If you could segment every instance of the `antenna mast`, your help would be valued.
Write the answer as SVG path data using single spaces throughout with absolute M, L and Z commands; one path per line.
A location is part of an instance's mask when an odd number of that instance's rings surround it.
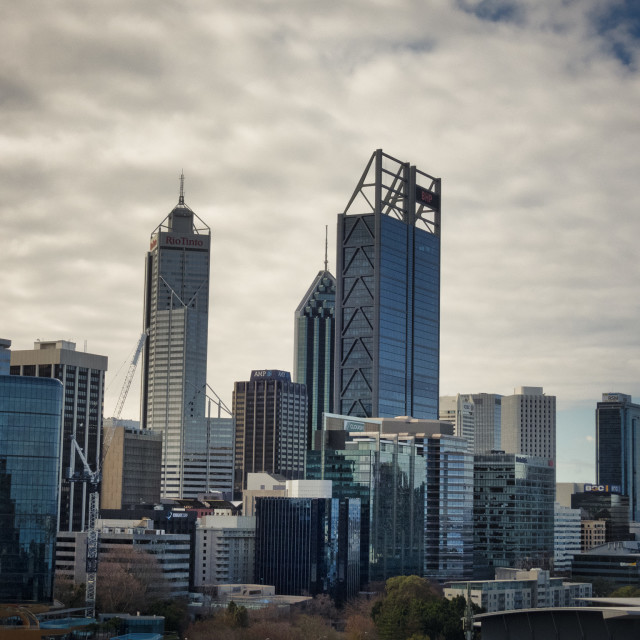
M 182 170 L 180 178 L 180 188 L 179 203 L 180 205 L 184 205 L 184 174 Z
M 328 225 L 326 225 L 325 228 L 325 251 L 324 270 L 327 271 L 328 269 L 328 257 L 327 259 L 328 251 Z

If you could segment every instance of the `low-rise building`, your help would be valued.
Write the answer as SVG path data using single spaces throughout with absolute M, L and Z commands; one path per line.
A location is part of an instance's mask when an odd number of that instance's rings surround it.
M 444 590 L 445 597 L 449 599 L 459 596 L 465 597 L 470 586 L 471 601 L 489 612 L 560 606 L 581 606 L 580 598 L 590 598 L 592 593 L 592 585 L 588 583 L 574 583 L 564 582 L 562 578 L 550 577 L 550 572 L 538 568 L 527 570 L 500 568 L 496 571 L 496 580 L 461 582 L 454 582 Z

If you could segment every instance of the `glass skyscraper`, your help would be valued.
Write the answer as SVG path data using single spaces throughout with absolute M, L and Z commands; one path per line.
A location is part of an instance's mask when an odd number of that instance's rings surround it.
M 309 441 L 311 442 L 312 431 L 322 429 L 322 414 L 332 410 L 333 396 L 335 341 L 335 300 L 336 282 L 334 276 L 327 270 L 325 264 L 325 270 L 319 272 L 295 312 L 294 353 L 294 366 L 293 377 L 295 381 L 306 385 L 308 397 Z
M 63 386 L 57 379 L 0 375 L 0 603 L 53 603 L 53 588 L 57 516 L 58 512 L 62 430 Z
M 640 521 L 640 405 L 632 403 L 632 396 L 620 393 L 604 393 L 596 409 L 596 484 L 612 486 L 615 491 L 629 497 L 629 515 L 631 520 Z
M 60 486 L 60 500 L 58 530 L 63 531 L 85 531 L 89 524 L 89 495 L 87 483 L 73 483 L 66 480 L 68 469 L 72 473 L 83 469 L 83 464 L 70 439 L 72 434 L 84 453 L 91 468 L 95 470 L 101 465 L 102 451 L 102 425 L 105 377 L 108 366 L 108 357 L 77 351 L 75 343 L 63 340 L 51 341 L 36 341 L 33 350 L 15 350 L 11 352 L 11 375 L 54 378 L 62 382 L 64 389 L 62 460 L 62 474 Z
M 481 579 L 493 579 L 496 567 L 510 567 L 523 568 L 527 562 L 536 567 L 549 568 L 553 557 L 554 533 L 555 467 L 550 459 L 501 452 L 474 456 L 474 501 L 473 506 L 474 528 L 474 577 Z
M 360 528 L 360 505 L 358 499 L 265 497 L 257 497 L 256 502 L 256 538 L 255 579 L 258 584 L 273 584 L 278 594 L 315 596 L 322 593 L 330 595 L 338 604 L 356 596 L 359 590 Z
M 168 498 L 190 497 L 185 494 L 185 458 L 198 449 L 201 431 L 205 430 L 206 376 L 208 329 L 210 250 L 210 230 L 185 203 L 181 179 L 180 201 L 151 235 L 149 251 L 147 255 L 143 328 L 147 335 L 143 355 L 141 417 L 142 426 L 162 434 L 163 441 L 161 495 Z
M 338 216 L 337 288 L 336 295 L 336 369 L 334 413 L 363 417 L 384 417 L 409 416 L 438 419 L 439 369 L 440 266 L 440 180 L 377 150 L 372 156 L 359 183 L 344 212 Z

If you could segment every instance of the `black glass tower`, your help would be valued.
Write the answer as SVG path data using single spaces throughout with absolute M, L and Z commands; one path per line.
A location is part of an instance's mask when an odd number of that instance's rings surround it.
M 335 303 L 336 281 L 334 277 L 327 269 L 326 259 L 325 269 L 319 272 L 295 312 L 294 353 L 294 366 L 293 377 L 295 381 L 306 385 L 308 398 L 309 439 L 311 443 L 311 432 L 322 428 L 322 412 L 331 412 L 333 399 L 335 338 Z
M 378 150 L 373 154 L 357 187 L 344 212 L 338 216 L 337 287 L 336 296 L 336 369 L 334 413 L 362 417 L 384 417 L 409 416 L 438 419 L 439 369 L 440 266 L 440 180 Z
M 596 484 L 613 486 L 624 495 L 629 496 L 629 520 L 640 521 L 640 405 L 633 403 L 631 396 L 620 393 L 604 393 L 596 409 Z

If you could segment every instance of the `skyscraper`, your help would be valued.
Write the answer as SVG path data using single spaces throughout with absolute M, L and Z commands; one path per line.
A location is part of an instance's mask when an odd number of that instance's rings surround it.
M 440 180 L 377 150 L 373 154 L 357 187 L 344 212 L 338 216 L 338 242 L 336 308 L 336 369 L 334 413 L 363 417 L 411 416 L 438 419 L 439 371 L 440 262 Z
M 72 434 L 94 470 L 100 466 L 102 454 L 101 441 L 105 374 L 108 366 L 108 357 L 77 351 L 75 343 L 62 340 L 46 342 L 36 341 L 33 350 L 16 350 L 11 353 L 11 374 L 16 375 L 54 378 L 62 382 L 64 389 L 63 437 L 62 446 L 62 475 L 60 487 L 60 505 L 58 527 L 59 531 L 84 531 L 88 525 L 89 493 L 87 483 L 71 483 L 66 480 L 68 469 L 72 472 L 82 470 L 83 465 L 70 440 Z
M 550 459 L 554 465 L 556 456 L 556 397 L 543 394 L 543 387 L 520 387 L 515 389 L 514 394 L 510 396 L 503 396 L 501 402 L 501 449 L 508 453 L 516 453 Z
M 288 479 L 301 479 L 304 475 L 305 452 L 307 448 L 307 395 L 305 385 L 292 382 L 290 372 L 274 370 L 257 370 L 251 372 L 250 381 L 235 382 L 232 403 L 232 411 L 236 425 L 235 448 L 234 495 L 239 499 L 245 486 L 248 473 L 264 472 L 281 474 Z
M 294 361 L 293 380 L 306 385 L 308 397 L 309 438 L 312 431 L 322 429 L 322 413 L 331 411 L 333 400 L 335 337 L 335 303 L 336 281 L 333 275 L 327 270 L 327 260 L 325 255 L 325 268 L 318 273 L 295 312 L 294 351 Z
M 604 393 L 596 409 L 596 484 L 612 486 L 629 498 L 630 520 L 640 521 L 640 440 L 637 436 L 640 432 L 640 405 L 633 403 L 630 395 L 619 393 Z
M 50 378 L 9 376 L 8 359 L 0 357 L 0 559 L 0 603 L 53 603 L 54 557 L 59 496 L 61 432 L 63 389 L 61 382 Z M 10 341 L 0 339 L 0 355 L 7 355 Z
M 210 252 L 210 230 L 185 203 L 182 175 L 179 202 L 157 228 L 152 232 L 146 266 L 143 328 L 147 335 L 143 356 L 142 379 L 141 426 L 161 433 L 163 441 L 161 495 L 170 498 L 184 498 L 185 480 L 184 465 L 185 457 L 198 445 L 192 441 L 192 434 L 205 431 L 205 404 L 208 325 Z

